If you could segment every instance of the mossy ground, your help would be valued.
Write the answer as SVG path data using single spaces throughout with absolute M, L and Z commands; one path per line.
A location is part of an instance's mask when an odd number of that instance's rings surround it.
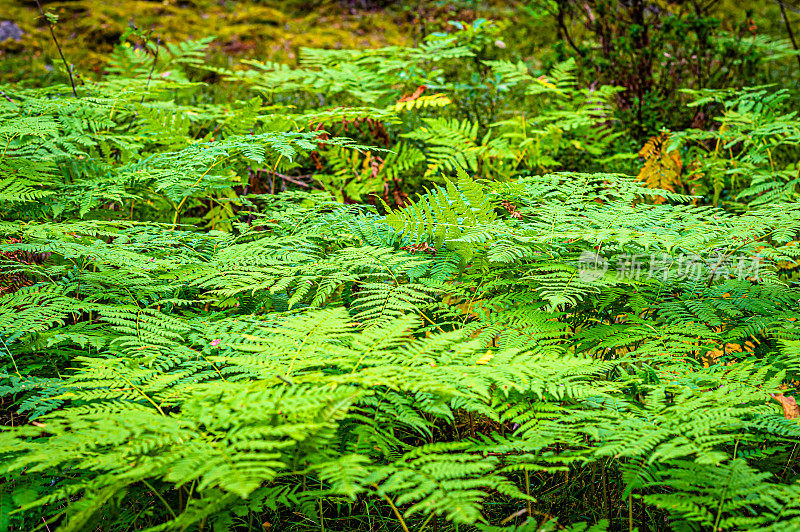
M 139 0 L 121 0 L 110 2 L 95 0 L 47 2 L 43 9 L 59 16 L 55 31 L 67 60 L 75 65 L 75 71 L 84 76 L 95 76 L 102 73 L 110 52 L 131 23 L 163 41 L 174 42 L 215 36 L 215 62 L 235 61 L 237 57 L 256 57 L 261 60 L 294 61 L 302 47 L 340 48 L 360 48 L 407 44 L 413 40 L 413 32 L 402 6 L 389 10 L 380 9 L 352 10 L 340 3 L 226 2 L 206 0 L 152 2 Z M 44 80 L 51 75 L 51 69 L 60 67 L 58 53 L 35 3 L 2 1 L 3 6 L 1 19 L 11 20 L 24 31 L 22 40 L 6 40 L 0 44 L 0 77 L 3 81 Z

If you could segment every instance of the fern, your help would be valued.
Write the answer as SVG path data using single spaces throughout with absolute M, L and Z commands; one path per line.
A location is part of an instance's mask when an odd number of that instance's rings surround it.
M 483 530 L 603 530 L 648 525 L 650 517 L 671 529 L 794 530 L 799 518 L 796 457 L 800 330 L 796 269 L 800 246 L 800 212 L 795 191 L 797 130 L 787 91 L 764 87 L 693 91 L 694 104 L 717 114 L 719 127 L 663 132 L 636 155 L 618 120 L 622 98 L 615 86 L 587 86 L 578 62 L 567 60 L 539 73 L 531 64 L 486 55 L 499 46 L 499 27 L 480 20 L 447 34 L 432 33 L 416 45 L 364 50 L 303 48 L 297 65 L 250 61 L 221 69 L 203 64 L 210 40 L 163 45 L 131 30 L 114 50 L 107 73 L 81 86 L 77 98 L 63 98 L 64 87 L 3 86 L 0 101 L 0 387 L 3 410 L 0 528 L 195 530 L 238 530 L 258 522 L 289 528 L 329 529 L 459 527 Z M 741 41 L 786 55 L 786 46 L 748 38 Z M 134 34 L 144 46 L 123 45 Z

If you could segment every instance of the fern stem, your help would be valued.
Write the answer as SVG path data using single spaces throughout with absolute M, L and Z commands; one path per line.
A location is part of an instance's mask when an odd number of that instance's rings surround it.
M 603 498 L 607 516 L 610 526 L 614 527 L 613 526 L 612 514 L 608 487 L 608 474 L 607 469 L 605 461 L 601 466 L 601 473 L 603 493 Z
M 432 325 L 440 332 L 444 334 L 446 332 L 438 325 L 421 310 L 418 310 L 419 314 Z
M 4 149 L 2 154 L 0 154 L 0 161 L 2 161 L 5 157 L 6 153 L 11 142 L 17 135 L 17 133 L 15 133 L 10 136 L 8 141 Z
M 0 337 L 0 341 L 2 341 L 4 348 L 9 355 L 11 359 L 15 369 L 17 375 L 21 378 L 22 378 L 22 376 L 17 365 L 13 355 L 9 349 L 5 341 L 2 337 Z
M 781 475 L 781 479 L 785 481 L 786 477 L 787 474 L 792 463 L 794 459 L 796 450 L 797 450 L 798 444 L 796 443 L 793 447 L 788 460 Z
M 401 526 L 404 532 L 410 532 L 400 512 L 391 499 L 387 494 L 381 493 L 377 484 L 372 484 L 372 486 L 388 503 L 392 509 L 394 513 L 398 519 Z
M 628 516 L 629 532 L 633 532 L 633 516 L 632 495 L 632 491 L 628 496 Z
M 525 478 L 525 492 L 530 498 L 530 481 L 529 472 L 527 469 L 523 469 L 524 474 Z M 530 500 L 526 501 L 527 512 L 529 517 L 533 515 L 532 509 L 532 505 Z
M 142 478 L 142 483 L 144 483 L 155 495 L 163 504 L 172 516 L 173 520 L 177 520 L 177 516 L 173 510 L 167 502 L 163 497 L 158 490 L 157 490 L 146 480 Z
M 713 528 L 713 532 L 719 532 L 719 524 L 721 520 L 723 510 L 728 488 L 730 484 L 730 477 L 732 474 L 732 470 L 731 468 L 725 487 L 722 492 L 718 507 L 714 525 Z
M 219 160 L 211 165 L 189 188 L 193 188 L 198 185 L 209 172 L 218 164 L 230 158 L 230 154 L 228 157 L 224 157 Z M 174 231 L 176 227 L 180 211 L 183 206 L 188 198 L 191 197 L 191 193 L 183 198 L 179 204 L 175 208 L 175 214 L 174 216 L 171 230 Z
M 436 513 L 431 513 L 428 517 L 422 524 L 419 529 L 418 532 L 423 532 L 423 531 L 427 526 L 430 521 L 434 518 L 435 514 Z
M 138 392 L 149 402 L 157 409 L 162 416 L 166 416 L 165 412 L 161 408 L 155 401 L 151 398 L 139 387 L 134 384 L 131 380 L 124 376 L 120 374 L 121 378 L 130 385 L 132 389 L 136 390 Z M 112 368 L 105 366 L 113 372 L 119 374 Z
M 295 363 L 301 352 L 303 347 L 308 340 L 313 334 L 322 323 L 318 324 L 310 331 L 306 335 L 300 345 L 295 352 L 287 370 L 283 376 L 288 379 Z M 357 363 L 356 367 L 359 365 Z M 355 367 L 353 371 L 355 371 Z
M 469 317 L 469 312 L 471 311 L 472 305 L 475 299 L 478 295 L 480 289 L 483 285 L 487 278 L 482 279 L 478 286 L 475 290 L 467 303 L 467 307 L 465 311 L 465 316 L 462 322 L 462 328 L 466 323 L 466 322 Z

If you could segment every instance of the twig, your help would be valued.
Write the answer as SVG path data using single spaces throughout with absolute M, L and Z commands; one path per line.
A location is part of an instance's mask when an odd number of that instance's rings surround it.
M 149 90 L 149 85 L 151 81 L 157 61 L 158 57 L 160 41 L 160 37 L 157 37 L 156 45 L 154 53 L 154 57 L 152 65 L 148 75 L 145 92 Z M 139 103 L 143 103 L 145 95 L 144 93 Z
M 294 384 L 291 380 L 286 377 L 282 376 L 279 374 L 277 374 L 276 377 L 288 385 L 292 385 Z
M 286 181 L 288 181 L 294 184 L 302 186 L 306 188 L 310 187 L 307 183 L 300 181 L 289 176 L 278 174 L 274 174 Z
M 798 48 L 798 44 L 795 37 L 787 16 L 784 3 L 780 0 L 778 2 L 787 32 L 792 43 L 793 47 L 796 52 L 800 52 Z M 796 58 L 800 67 L 800 55 L 796 55 Z
M 308 188 L 309 184 L 299 180 L 305 177 L 311 177 L 311 174 L 309 174 L 298 176 L 290 176 L 273 171 L 271 171 L 271 174 L 280 178 L 286 181 Z
M 797 450 L 798 444 L 795 444 L 793 448 L 792 449 L 790 456 L 782 473 L 781 474 L 781 480 L 785 480 L 791 464 L 794 458 L 795 452 Z
M 64 56 L 60 45 L 54 32 L 53 26 L 50 21 L 50 20 L 44 12 L 39 1 L 40 0 L 36 0 L 36 4 L 47 24 L 51 34 L 52 38 L 56 45 L 57 49 L 67 71 L 72 89 L 73 97 L 78 98 L 72 72 L 72 67 L 67 62 Z
M 579 48 L 573 40 L 570 35 L 564 19 L 565 18 L 564 7 L 563 2 L 558 2 L 558 9 L 556 18 L 559 28 L 565 39 L 573 50 L 581 57 L 585 57 L 586 54 Z
M 526 514 L 531 515 L 531 513 L 528 509 L 524 508 L 522 509 L 517 511 L 513 513 L 509 516 L 504 519 L 499 524 L 504 525 L 513 519 L 517 517 L 519 517 Z

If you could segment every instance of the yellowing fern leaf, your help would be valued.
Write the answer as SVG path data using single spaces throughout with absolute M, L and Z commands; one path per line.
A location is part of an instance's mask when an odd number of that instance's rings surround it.
M 655 188 L 677 192 L 676 188 L 681 186 L 681 179 L 683 163 L 678 150 L 665 151 L 669 140 L 669 133 L 663 131 L 660 135 L 651 137 L 645 144 L 639 152 L 639 156 L 645 159 L 644 165 L 637 176 L 637 180 L 644 182 L 648 188 Z M 660 196 L 656 198 L 656 203 L 663 203 L 666 199 Z

